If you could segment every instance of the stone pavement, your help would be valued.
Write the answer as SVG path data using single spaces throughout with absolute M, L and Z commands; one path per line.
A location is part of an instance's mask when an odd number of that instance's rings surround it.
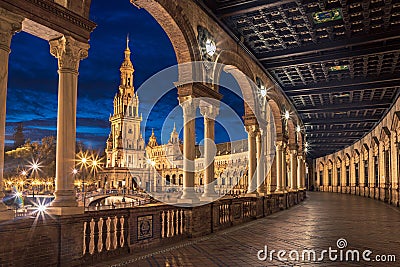
M 290 209 L 238 226 L 203 237 L 188 240 L 169 246 L 143 252 L 139 251 L 126 257 L 104 264 L 100 266 L 205 266 L 209 267 L 216 266 L 400 266 L 400 210 L 379 201 L 357 196 L 331 193 L 308 192 L 308 199 L 303 203 Z M 344 260 L 347 250 L 360 250 L 360 262 L 347 262 L 331 261 L 328 254 L 324 255 L 324 260 L 319 262 L 301 261 L 303 250 L 317 250 L 317 257 L 321 256 L 321 251 L 330 247 L 334 250 L 338 250 L 337 240 L 342 238 L 347 241 L 348 246 L 341 249 Z M 300 261 L 279 261 L 276 251 L 273 255 L 273 259 L 262 261 L 257 258 L 258 251 L 263 249 L 266 244 L 269 250 L 286 250 L 287 254 L 282 256 L 288 258 L 290 249 L 299 251 Z M 374 260 L 376 255 L 395 255 L 397 262 L 378 262 Z M 366 254 L 371 261 L 362 261 L 362 252 L 367 249 L 372 251 L 371 255 Z M 332 257 L 341 253 L 333 251 Z M 293 251 L 292 258 L 297 256 Z M 304 258 L 308 258 L 307 253 Z

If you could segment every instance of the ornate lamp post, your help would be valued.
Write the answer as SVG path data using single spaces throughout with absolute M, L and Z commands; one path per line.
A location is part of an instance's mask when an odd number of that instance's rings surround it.
M 33 200 L 35 197 L 35 186 L 38 182 L 36 180 L 36 175 L 40 169 L 40 165 L 37 161 L 33 161 L 29 167 L 30 168 L 32 173 L 33 173 L 33 180 L 31 184 L 32 188 L 32 192 Z
M 85 189 L 85 175 L 84 171 L 86 170 L 88 162 L 88 159 L 86 157 L 82 157 L 81 160 L 81 164 L 83 169 L 82 170 L 82 187 L 83 205 L 85 209 L 86 192 Z

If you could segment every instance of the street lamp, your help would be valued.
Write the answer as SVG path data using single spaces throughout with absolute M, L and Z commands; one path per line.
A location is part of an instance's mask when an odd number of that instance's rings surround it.
M 32 192 L 33 200 L 35 197 L 35 187 L 36 183 L 37 183 L 35 179 L 36 179 L 36 175 L 40 169 L 40 163 L 37 161 L 33 160 L 30 164 L 29 168 L 33 174 L 33 180 L 31 184 L 32 188 Z
M 85 188 L 85 176 L 83 172 L 82 176 L 82 188 L 83 204 L 85 210 L 86 193 Z M 88 160 L 86 157 L 82 157 L 81 159 L 81 163 L 83 168 L 83 171 L 86 170 L 87 166 Z

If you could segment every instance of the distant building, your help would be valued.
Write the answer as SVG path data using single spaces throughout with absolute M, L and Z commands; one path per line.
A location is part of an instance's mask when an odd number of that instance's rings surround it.
M 153 130 L 146 147 L 141 131 L 141 125 L 142 118 L 139 114 L 139 98 L 133 87 L 134 77 L 134 68 L 130 58 L 129 41 L 124 52 L 124 60 L 120 68 L 121 80 L 118 90 L 114 98 L 114 111 L 110 117 L 111 129 L 106 145 L 105 153 L 106 157 L 106 164 L 104 170 L 99 174 L 101 187 L 108 189 L 124 189 L 132 190 L 140 188 L 146 191 L 162 191 L 183 185 L 183 166 L 182 143 L 174 125 L 167 144 L 158 144 Z M 233 192 L 245 192 L 246 188 L 244 182 L 247 176 L 247 139 L 230 143 L 217 144 L 217 154 L 215 158 L 215 177 L 217 181 L 216 190 L 222 193 L 226 193 L 235 185 Z M 204 159 L 201 154 L 202 146 L 197 146 L 197 155 L 195 161 L 196 170 L 195 179 L 195 185 L 199 191 L 204 184 Z M 159 175 L 155 175 L 155 169 Z
M 141 184 L 145 175 L 149 176 L 149 169 L 147 168 L 145 154 L 145 143 L 142 135 L 140 125 L 143 118 L 139 114 L 139 99 L 137 94 L 134 89 L 134 68 L 130 58 L 131 52 L 129 48 L 129 41 L 127 38 L 127 45 L 124 54 L 124 60 L 120 68 L 121 78 L 120 84 L 117 92 L 114 98 L 114 108 L 113 115 L 110 116 L 111 130 L 106 145 L 105 153 L 106 157 L 106 165 L 100 176 L 102 180 L 101 183 L 103 187 L 111 189 L 124 187 L 131 189 L 146 186 Z

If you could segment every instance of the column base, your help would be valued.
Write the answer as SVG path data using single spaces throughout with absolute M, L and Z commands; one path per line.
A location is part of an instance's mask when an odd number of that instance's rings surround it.
M 55 207 L 49 206 L 48 208 L 47 206 L 46 212 L 51 215 L 62 216 L 75 215 L 84 213 L 84 207 Z
M 197 198 L 196 195 L 196 193 L 193 187 L 188 187 L 190 188 L 183 188 L 181 199 L 188 199 Z
M 77 200 L 76 202 L 75 194 L 74 190 L 62 190 L 64 191 L 59 190 L 54 193 L 55 197 L 55 199 L 51 202 L 50 207 L 56 207 L 60 208 L 69 207 L 77 207 L 78 205 Z
M 273 192 L 270 193 L 274 194 L 283 194 L 287 193 L 287 191 L 283 189 L 278 189 Z
M 1 210 L 0 213 L 0 222 L 13 220 L 15 216 L 15 213 L 11 210 L 7 210 L 7 209 L 5 210 Z

